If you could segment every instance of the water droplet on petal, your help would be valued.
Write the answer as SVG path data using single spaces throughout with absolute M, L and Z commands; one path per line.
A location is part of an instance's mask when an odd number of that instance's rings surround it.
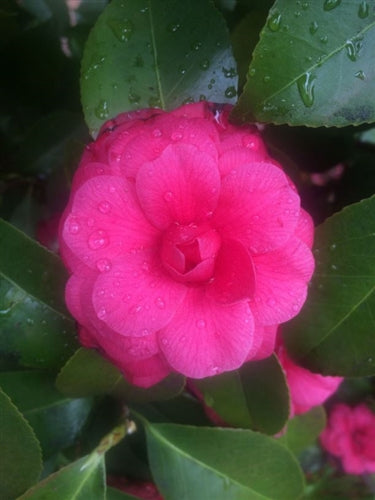
M 172 201 L 173 197 L 173 193 L 171 191 L 167 191 L 164 195 L 164 200 L 168 202 Z
M 155 300 L 155 302 L 156 306 L 160 309 L 164 309 L 165 307 L 165 302 L 161 297 L 157 297 Z
M 106 272 L 110 271 L 111 267 L 111 262 L 107 259 L 99 259 L 96 263 L 97 269 L 101 272 Z
M 201 329 L 206 327 L 206 321 L 203 319 L 199 319 L 201 320 L 197 320 L 196 325 L 197 327 Z
M 98 204 L 98 209 L 101 213 L 106 214 L 108 214 L 111 210 L 111 204 L 107 201 L 103 201 Z
M 104 319 L 106 317 L 107 313 L 106 309 L 103 307 L 102 307 L 98 310 L 97 315 L 97 317 L 100 319 Z
M 207 59 L 205 59 L 201 61 L 199 65 L 202 70 L 207 70 L 209 68 L 210 64 L 209 60 Z
M 78 234 L 80 231 L 81 227 L 77 220 L 78 219 L 72 218 L 71 217 L 68 223 L 68 232 L 74 235 Z
M 183 134 L 180 132 L 173 132 L 171 135 L 172 142 L 173 141 L 178 141 L 182 139 L 183 138 Z
M 157 138 L 162 136 L 162 131 L 159 129 L 157 128 L 153 130 L 152 133 L 153 137 Z
M 94 250 L 97 250 L 105 247 L 108 245 L 109 241 L 107 234 L 104 230 L 97 230 L 99 231 L 95 231 L 89 236 L 88 243 L 89 247 Z

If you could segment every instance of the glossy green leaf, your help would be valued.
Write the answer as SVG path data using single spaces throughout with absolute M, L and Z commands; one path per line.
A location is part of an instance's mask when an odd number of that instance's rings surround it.
M 264 360 L 245 363 L 239 370 L 200 380 L 193 382 L 202 391 L 206 405 L 210 407 L 229 425 L 258 430 L 270 434 L 274 434 L 281 430 L 287 421 L 289 413 L 289 395 L 284 373 L 276 357 L 273 356 Z
M 80 348 L 72 357 L 62 369 L 58 376 L 56 383 L 58 388 L 62 393 L 72 397 L 79 397 L 93 395 L 110 394 L 128 401 L 141 402 L 155 401 L 172 398 L 181 392 L 185 384 L 185 378 L 177 374 L 171 374 L 159 383 L 148 389 L 145 389 L 131 385 L 124 378 L 119 370 L 95 351 L 87 349 Z
M 289 421 L 285 430 L 281 437 L 277 440 L 289 448 L 296 455 L 303 451 L 307 447 L 315 442 L 325 427 L 326 423 L 326 416 L 324 408 L 321 406 L 316 406 L 306 413 L 296 416 Z
M 22 371 L 20 372 L 6 372 L 0 373 L 0 385 L 11 398 L 33 429 L 41 445 L 44 459 L 73 444 L 85 421 L 91 408 L 91 401 L 87 399 L 69 399 L 61 395 L 54 386 L 54 378 L 49 374 L 37 371 Z
M 370 1 L 337 0 L 305 1 L 297 4 L 288 0 L 276 0 L 263 30 L 249 69 L 247 83 L 234 112 L 234 117 L 241 121 L 261 121 L 283 124 L 317 126 L 345 126 L 351 124 L 369 123 L 375 121 L 375 67 L 373 63 L 373 56 L 375 49 L 375 12 Z
M 284 500 L 297 499 L 303 491 L 303 479 L 298 464 L 288 450 L 271 438 L 248 430 L 197 427 L 166 424 L 146 425 L 150 463 L 155 481 L 165 500 L 189 500 L 193 499 L 206 500 L 218 499 L 223 500 L 259 500 L 271 499 Z
M 300 314 L 291 322 L 282 327 L 288 349 L 298 362 L 311 370 L 324 374 L 354 376 L 362 376 L 375 374 L 375 338 L 374 334 L 375 322 L 374 316 L 375 304 L 375 196 L 351 205 L 329 218 L 317 228 L 315 238 L 315 251 L 316 268 L 309 291 L 308 299 Z
M 24 366 L 47 368 L 55 368 L 61 366 L 72 353 L 76 344 L 74 323 L 66 309 L 64 302 L 64 288 L 66 277 L 65 271 L 59 258 L 41 246 L 11 225 L 0 219 L 0 351 L 5 358 L 12 359 Z
M 3 500 L 13 500 L 24 491 L 37 481 L 42 469 L 41 450 L 38 442 L 33 431 L 30 426 L 7 395 L 0 388 L 0 447 L 2 459 L 0 461 L 0 498 Z
M 98 447 L 89 455 L 85 456 L 61 469 L 57 472 L 51 475 L 30 489 L 17 500 L 45 500 L 49 499 L 58 500 L 106 500 L 105 467 L 104 455 L 111 447 L 115 445 L 123 438 L 127 431 L 126 423 L 115 429 L 102 439 Z
M 113 0 L 99 18 L 87 41 L 82 62 L 81 93 L 86 122 L 94 135 L 105 120 L 127 110 L 152 107 L 171 109 L 185 103 L 202 99 L 217 102 L 234 102 L 237 82 L 235 64 L 231 52 L 229 38 L 223 18 L 209 0 L 165 0 L 161 2 L 157 0 Z

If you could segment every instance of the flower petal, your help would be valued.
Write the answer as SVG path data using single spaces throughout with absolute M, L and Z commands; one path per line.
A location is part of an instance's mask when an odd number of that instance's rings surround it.
M 121 360 L 117 361 L 117 365 L 124 374 L 127 380 L 132 384 L 145 388 L 153 386 L 162 380 L 171 373 L 171 370 L 161 357 L 157 355 L 134 363 L 128 363 L 122 366 L 121 364 Z
M 306 211 L 301 208 L 300 214 L 295 232 L 295 236 L 302 240 L 309 248 L 312 248 L 314 236 L 314 223 L 312 218 Z
M 234 170 L 222 179 L 222 184 L 218 206 L 213 218 L 213 222 L 224 237 L 240 241 L 253 253 L 262 253 L 279 247 L 285 243 L 293 233 L 296 227 L 300 211 L 300 202 L 299 197 L 289 185 L 287 178 L 281 169 L 269 163 L 253 163 Z
M 250 254 L 241 243 L 231 240 L 227 240 L 222 242 L 216 261 L 214 275 L 214 280 L 208 285 L 207 290 L 208 294 L 213 297 L 216 301 L 224 303 L 234 303 L 253 296 L 255 288 L 255 278 L 253 264 Z
M 111 269 L 99 275 L 94 286 L 93 295 L 93 304 L 97 316 L 112 329 L 121 334 L 131 336 L 143 336 L 148 335 L 163 327 L 168 323 L 183 300 L 186 293 L 186 286 L 173 280 L 165 274 L 157 258 L 151 252 L 141 251 L 135 254 L 128 254 L 125 259 L 121 256 L 113 261 Z
M 261 325 L 271 325 L 284 322 L 297 315 L 305 301 L 307 290 L 307 285 L 314 269 L 314 262 L 311 251 L 299 238 L 292 237 L 282 248 L 265 254 L 253 256 L 256 279 L 256 290 L 254 298 L 250 305 L 256 319 Z
M 141 247 L 149 247 L 154 245 L 157 233 L 144 217 L 136 199 L 134 191 L 134 186 L 124 179 L 112 176 L 100 176 L 87 180 L 76 192 L 62 228 L 62 239 L 74 254 L 84 263 L 92 268 L 102 269 L 106 260 L 111 266 L 111 260 L 117 256 Z
M 246 302 L 228 305 L 221 305 L 206 296 L 203 290 L 199 288 L 191 288 L 171 321 L 159 333 L 159 346 L 172 368 L 188 377 L 197 378 L 207 377 L 238 368 L 244 361 L 253 341 L 253 318 L 249 307 Z
M 158 228 L 165 229 L 171 224 L 175 222 L 186 225 L 208 219 L 216 207 L 220 186 L 220 175 L 215 161 L 208 155 L 199 151 L 193 146 L 175 144 L 168 146 L 159 158 L 142 166 L 137 175 L 136 184 L 139 201 L 147 218 Z
M 231 172 L 231 171 L 243 166 L 248 166 L 255 162 L 259 162 L 265 159 L 265 155 L 264 152 L 260 151 L 237 146 L 230 149 L 222 154 L 219 159 L 219 169 L 222 176 L 224 176 Z
M 276 336 L 277 330 L 279 325 L 263 326 L 255 323 L 254 336 L 254 345 L 247 354 L 246 361 L 252 361 L 264 359 L 270 356 L 274 352 L 275 348 L 276 340 Z

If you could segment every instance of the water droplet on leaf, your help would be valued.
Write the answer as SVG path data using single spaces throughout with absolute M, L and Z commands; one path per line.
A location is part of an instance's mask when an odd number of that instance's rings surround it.
M 329 11 L 334 9 L 340 5 L 341 1 L 342 0 L 326 0 L 324 1 L 324 5 L 323 7 L 325 11 Z
M 316 33 L 319 27 L 318 23 L 316 21 L 312 21 L 310 25 L 309 30 L 312 35 Z
M 311 107 L 314 102 L 314 95 L 315 77 L 309 72 L 305 72 L 297 81 L 297 85 L 301 98 L 303 102 L 306 107 Z
M 121 42 L 125 42 L 129 41 L 133 33 L 133 28 L 134 30 L 133 23 L 128 19 L 119 20 L 117 19 L 108 19 L 107 23 L 115 37 Z
M 100 119 L 104 119 L 108 118 L 109 114 L 108 104 L 106 100 L 101 100 L 98 104 L 95 109 L 95 115 Z
M 368 1 L 361 1 L 361 2 L 358 8 L 358 17 L 360 17 L 362 19 L 367 18 L 369 14 L 369 6 L 367 2 Z
M 277 32 L 280 28 L 281 21 L 282 17 L 280 13 L 279 12 L 275 12 L 268 20 L 267 25 L 269 29 L 273 32 Z

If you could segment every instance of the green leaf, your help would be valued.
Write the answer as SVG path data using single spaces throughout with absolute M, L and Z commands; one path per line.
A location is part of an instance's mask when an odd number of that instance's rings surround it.
M 73 333 L 75 329 L 74 324 L 65 307 L 63 295 L 66 273 L 59 258 L 9 224 L 0 219 L 0 352 L 6 357 L 13 359 L 24 366 L 54 369 L 61 366 L 72 353 L 77 343 Z
M 313 444 L 325 427 L 326 423 L 326 415 L 323 406 L 318 406 L 305 413 L 294 417 L 288 423 L 285 431 L 278 441 L 284 444 L 290 450 L 297 455 L 310 445 Z
M 375 226 L 374 221 L 375 197 L 372 197 L 347 207 L 327 220 L 317 228 L 315 238 L 315 250 L 316 268 L 310 287 L 308 299 L 300 314 L 283 328 L 288 350 L 298 362 L 309 369 L 326 375 L 363 376 L 375 374 L 375 339 L 374 332 L 375 322 L 374 318 L 375 302 Z
M 87 41 L 82 62 L 81 93 L 86 122 L 94 135 L 106 119 L 115 117 L 118 113 L 133 109 L 156 107 L 170 110 L 186 102 L 205 100 L 217 102 L 234 102 L 237 82 L 235 64 L 231 51 L 228 33 L 222 16 L 209 0 L 165 0 L 161 2 L 157 0 L 113 0 L 99 18 Z
M 241 121 L 254 120 L 282 124 L 316 126 L 345 126 L 351 124 L 369 123 L 375 121 L 375 67 L 373 63 L 373 56 L 375 49 L 375 12 L 370 2 L 346 0 L 305 1 L 298 5 L 288 0 L 276 0 L 263 30 L 249 69 L 247 83 L 232 116 Z
M 202 391 L 205 402 L 211 408 L 229 425 L 258 430 L 270 434 L 274 434 L 282 429 L 288 419 L 289 411 L 289 395 L 284 373 L 276 357 L 272 356 L 264 360 L 251 362 L 243 365 L 239 370 L 200 380 L 196 380 L 194 384 Z
M 127 494 L 115 488 L 109 487 L 108 486 L 106 496 L 106 500 L 139 500 L 139 497 L 136 497 L 132 495 Z
M 288 500 L 298 498 L 303 490 L 303 477 L 296 461 L 287 449 L 271 438 L 248 430 L 197 427 L 168 424 L 155 424 L 146 426 L 150 463 L 154 479 L 163 497 L 167 500 L 188 500 L 196 498 L 200 500 L 220 499 L 237 500 L 267 499 Z
M 48 500 L 53 498 L 53 500 L 106 500 L 105 468 L 104 455 L 111 447 L 115 445 L 123 438 L 127 431 L 127 424 L 125 423 L 114 430 L 102 439 L 98 447 L 89 455 L 85 456 L 54 473 L 30 489 L 17 500 Z
M 73 444 L 85 421 L 91 408 L 91 401 L 87 399 L 67 399 L 58 392 L 54 386 L 54 379 L 48 374 L 37 371 L 22 371 L 20 372 L 6 372 L 0 373 L 0 385 L 10 397 L 31 425 L 41 445 L 44 459 Z
M 59 374 L 56 383 L 59 390 L 64 394 L 73 397 L 108 394 L 130 401 L 137 402 L 144 402 L 168 399 L 172 398 L 181 392 L 185 384 L 185 379 L 181 375 L 175 374 L 171 374 L 162 381 L 148 389 L 144 389 L 139 387 L 134 386 L 127 382 L 119 370 L 95 351 L 87 349 L 80 348 L 68 361 Z
M 7 395 L 0 388 L 0 447 L 2 458 L 0 461 L 0 497 L 4 500 L 13 500 L 24 491 L 37 481 L 42 469 L 41 450 L 38 442 L 33 431 L 30 426 Z

